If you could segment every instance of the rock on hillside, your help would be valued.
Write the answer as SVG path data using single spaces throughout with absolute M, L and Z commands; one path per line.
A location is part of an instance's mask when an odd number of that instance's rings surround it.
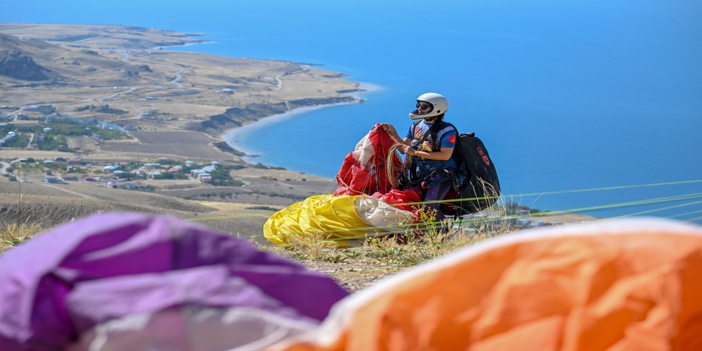
M 145 65 L 140 65 L 137 67 L 140 72 L 153 72 L 150 68 L 149 66 L 144 64 Z
M 45 68 L 35 63 L 32 57 L 25 55 L 21 52 L 16 50 L 11 51 L 7 50 L 0 52 L 0 75 L 22 80 L 35 81 L 45 80 L 49 79 L 44 72 L 47 71 Z

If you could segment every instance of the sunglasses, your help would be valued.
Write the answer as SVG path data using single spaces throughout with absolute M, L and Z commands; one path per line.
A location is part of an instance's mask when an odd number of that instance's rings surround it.
M 427 109 L 431 107 L 432 106 L 426 103 L 417 103 L 416 106 L 417 109 Z

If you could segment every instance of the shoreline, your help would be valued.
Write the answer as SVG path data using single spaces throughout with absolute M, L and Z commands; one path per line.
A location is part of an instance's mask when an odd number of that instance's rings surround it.
M 178 48 L 191 46 L 209 44 L 214 44 L 218 42 L 207 40 L 201 39 L 203 40 L 202 42 L 194 43 L 188 43 L 176 45 L 160 46 L 153 47 L 153 48 L 149 50 L 166 50 L 172 48 Z
M 234 149 L 245 154 L 241 157 L 242 161 L 251 164 L 256 164 L 253 159 L 262 155 L 245 147 L 241 142 L 241 138 L 247 133 L 279 122 L 307 112 L 318 110 L 325 108 L 352 104 L 361 103 L 367 100 L 364 95 L 384 90 L 380 86 L 370 83 L 359 82 L 358 91 L 344 94 L 354 98 L 355 101 L 303 107 L 282 113 L 265 117 L 257 121 L 227 131 L 219 137 Z

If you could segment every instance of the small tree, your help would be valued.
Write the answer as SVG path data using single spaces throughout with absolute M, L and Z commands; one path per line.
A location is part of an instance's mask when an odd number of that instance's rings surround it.
M 506 215 L 514 215 L 519 205 L 517 202 L 513 201 L 507 201 L 504 206 Z

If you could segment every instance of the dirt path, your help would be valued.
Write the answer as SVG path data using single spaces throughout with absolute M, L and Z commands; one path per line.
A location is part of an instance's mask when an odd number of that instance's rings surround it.
M 97 102 L 101 102 L 106 99 L 112 98 L 116 96 L 130 92 L 140 88 L 142 87 L 131 87 L 130 89 L 118 92 L 108 96 L 96 99 Z
M 12 120 L 13 121 L 18 121 L 18 117 L 20 112 L 23 111 L 24 107 L 21 108 L 12 112 L 8 114 L 8 116 L 13 117 Z
M 182 89 L 183 87 L 184 86 L 180 83 L 177 82 L 182 78 L 181 73 L 185 70 L 183 69 L 179 69 L 176 73 L 176 78 L 170 82 L 175 84 L 177 84 L 176 85 L 178 89 Z
M 97 198 L 83 194 L 70 190 L 60 186 L 42 182 L 40 183 L 36 183 L 43 186 L 48 187 L 68 193 L 74 195 L 88 199 L 95 200 L 99 200 Z
M 181 75 L 184 70 L 183 68 L 179 69 L 176 67 L 164 65 L 160 65 L 161 67 L 165 67 L 173 69 L 177 69 L 177 71 L 175 74 L 175 78 L 169 82 L 176 85 L 177 89 L 183 89 L 183 85 L 180 83 L 177 82 L 182 78 L 182 75 Z
M 275 79 L 278 84 L 276 90 L 276 91 L 280 91 L 282 89 L 282 85 L 283 81 L 279 78 L 281 77 L 285 75 L 286 74 L 281 74 L 275 77 Z M 289 74 L 293 74 L 305 72 L 309 71 L 309 69 L 305 67 L 304 67 L 299 70 L 288 73 Z

